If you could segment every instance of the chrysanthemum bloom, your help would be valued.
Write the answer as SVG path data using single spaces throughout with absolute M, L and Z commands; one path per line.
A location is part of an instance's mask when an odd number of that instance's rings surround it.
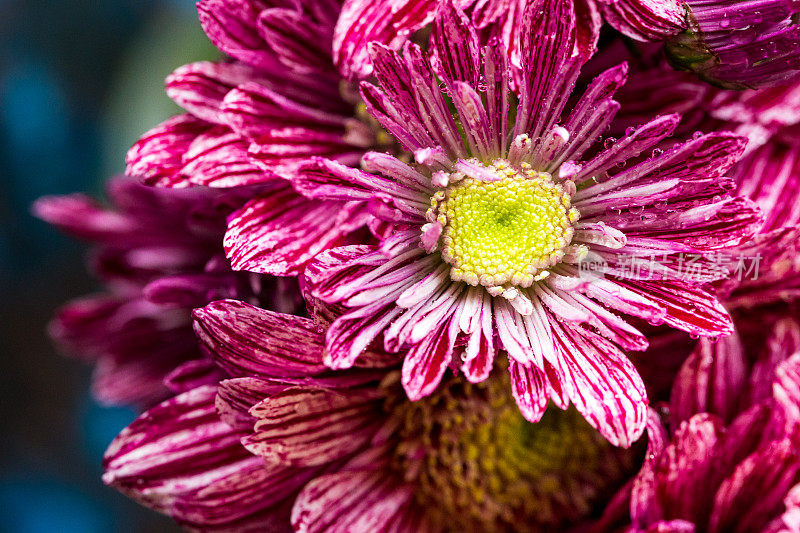
M 272 513 L 273 521 L 298 495 L 290 520 L 297 531 L 465 531 L 560 530 L 589 519 L 633 470 L 639 453 L 614 447 L 573 411 L 551 411 L 536 425 L 522 418 L 508 391 L 508 374 L 497 369 L 484 383 L 474 385 L 451 375 L 437 393 L 417 402 L 409 401 L 400 387 L 398 373 L 363 369 L 332 372 L 323 365 L 323 339 L 310 320 L 270 312 L 236 301 L 215 302 L 196 312 L 198 334 L 225 371 L 237 378 L 221 382 L 216 407 L 227 426 L 214 413 L 214 389 L 205 387 L 174 399 L 147 413 L 121 434 L 107 452 L 105 480 L 142 502 L 196 527 L 253 530 L 258 520 Z
M 706 531 L 711 532 L 796 531 L 800 506 L 800 409 L 800 327 L 795 318 L 785 318 L 776 324 L 766 344 L 750 351 L 734 336 L 699 350 L 687 361 L 676 382 L 670 407 L 671 429 L 668 433 L 657 422 L 647 429 L 650 440 L 647 461 L 632 486 L 630 510 L 634 531 Z
M 64 352 L 95 363 L 94 394 L 102 402 L 112 404 L 151 404 L 164 398 L 170 392 L 163 382 L 166 378 L 174 393 L 220 375 L 200 351 L 191 327 L 190 310 L 219 298 L 239 298 L 289 312 L 297 310 L 299 294 L 291 282 L 268 280 L 257 275 L 232 272 L 225 258 L 222 243 L 227 216 L 250 196 L 243 191 L 225 193 L 202 188 L 181 191 L 152 189 L 122 177 L 109 182 L 108 191 L 111 206 L 105 207 L 80 194 L 39 199 L 32 209 L 36 215 L 70 234 L 95 244 L 92 260 L 93 269 L 107 286 L 106 292 L 75 300 L 60 310 L 50 326 L 50 333 Z
M 700 337 L 730 334 L 731 320 L 716 299 L 699 285 L 718 275 L 705 268 L 699 278 L 677 269 L 678 254 L 704 254 L 716 247 L 738 243 L 758 228 L 761 216 L 750 201 L 728 196 L 732 183 L 721 176 L 740 156 L 745 140 L 728 133 L 705 134 L 624 168 L 628 160 L 666 138 L 680 120 L 676 115 L 662 116 L 640 126 L 587 161 L 579 160 L 612 119 L 619 105 L 611 97 L 627 75 L 624 64 L 601 73 L 569 112 L 563 113 L 584 56 L 576 45 L 575 16 L 569 2 L 555 1 L 529 5 L 523 31 L 521 96 L 510 121 L 511 99 L 503 47 L 496 39 L 481 50 L 475 32 L 463 14 L 449 4 L 443 5 L 434 21 L 433 40 L 445 94 L 427 57 L 414 43 L 404 46 L 404 58 L 380 44 L 372 45 L 374 69 L 382 88 L 362 83 L 362 94 L 370 112 L 416 157 L 417 165 L 407 164 L 387 154 L 370 152 L 362 160 L 366 172 L 321 159 L 305 166 L 305 175 L 293 181 L 297 189 L 310 197 L 368 201 L 375 217 L 395 226 L 393 233 L 378 246 L 341 247 L 318 255 L 304 274 L 312 296 L 346 310 L 328 329 L 326 363 L 333 368 L 348 368 L 378 336 L 388 351 L 407 350 L 401 381 L 412 401 L 432 393 L 448 366 L 459 367 L 469 381 L 479 383 L 489 375 L 497 349 L 503 347 L 511 356 L 512 391 L 526 419 L 536 422 L 542 415 L 549 398 L 562 409 L 571 402 L 603 435 L 616 444 L 629 445 L 644 429 L 647 402 L 640 378 L 619 347 L 630 350 L 646 348 L 646 339 L 611 310 L 670 325 Z M 624 273 L 633 256 L 666 255 L 654 279 L 637 279 Z M 602 259 L 600 280 L 580 272 L 581 262 L 590 252 Z
M 800 29 L 796 21 L 800 6 L 793 2 L 762 0 L 751 2 L 736 0 L 706 0 L 682 2 L 675 0 L 600 0 L 599 5 L 605 19 L 614 27 L 631 38 L 644 41 L 665 41 L 667 56 L 675 67 L 692 71 L 706 81 L 728 88 L 739 89 L 767 87 L 796 80 L 800 74 L 800 56 L 798 50 Z

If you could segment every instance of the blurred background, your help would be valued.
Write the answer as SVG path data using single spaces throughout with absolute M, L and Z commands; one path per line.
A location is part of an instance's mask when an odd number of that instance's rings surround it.
M 99 407 L 89 396 L 89 368 L 57 355 L 44 332 L 52 311 L 71 298 L 99 289 L 84 270 L 85 247 L 60 235 L 28 214 L 30 205 L 38 196 L 84 191 L 100 196 L 105 179 L 124 170 L 124 154 L 137 136 L 179 110 L 163 93 L 163 80 L 175 67 L 190 61 L 215 58 L 217 53 L 201 30 L 193 0 L 0 0 L 0 262 L 0 521 L 0 532 L 116 532 L 175 531 L 171 521 L 137 506 L 101 484 L 101 460 L 105 447 L 135 416 L 131 409 Z

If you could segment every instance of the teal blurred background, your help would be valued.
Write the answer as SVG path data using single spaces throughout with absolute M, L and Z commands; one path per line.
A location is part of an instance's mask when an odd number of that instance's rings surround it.
M 169 520 L 142 509 L 100 483 L 100 463 L 104 449 L 117 432 L 134 418 L 133 410 L 101 407 L 89 398 L 89 369 L 56 354 L 45 334 L 46 324 L 56 307 L 73 297 L 100 289 L 84 270 L 85 247 L 61 236 L 29 214 L 30 205 L 38 196 L 84 191 L 100 194 L 105 179 L 124 170 L 124 154 L 138 135 L 179 110 L 163 93 L 163 79 L 176 67 L 189 61 L 214 58 L 217 53 L 200 28 L 192 0 L 0 0 L 0 218 L 0 500 L 0 532 L 135 532 L 176 530 Z

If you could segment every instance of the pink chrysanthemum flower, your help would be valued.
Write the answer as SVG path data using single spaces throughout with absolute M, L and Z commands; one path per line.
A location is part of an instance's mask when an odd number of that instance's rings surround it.
M 103 403 L 151 405 L 167 396 L 207 381 L 214 382 L 221 375 L 200 350 L 191 326 L 191 309 L 221 298 L 238 298 L 291 313 L 300 307 L 299 294 L 293 281 L 270 280 L 258 275 L 232 271 L 224 256 L 222 239 L 226 226 L 226 217 L 251 195 L 247 191 L 223 192 L 200 188 L 189 190 L 151 189 L 131 179 L 119 178 L 107 184 L 111 206 L 106 207 L 81 194 L 40 198 L 32 208 L 36 215 L 68 233 L 93 244 L 92 267 L 108 288 L 104 293 L 75 300 L 60 310 L 50 325 L 50 333 L 63 352 L 93 363 L 95 367 L 93 390 L 95 397 Z
M 797 452 L 800 439 L 800 326 L 795 318 L 784 316 L 765 337 L 762 326 L 757 345 L 743 344 L 736 335 L 715 343 L 703 342 L 684 365 L 675 383 L 670 408 L 670 432 L 654 419 L 648 428 L 649 442 L 647 460 L 632 486 L 630 509 L 633 531 L 775 532 L 796 530 L 800 511 L 800 456 Z
M 220 383 L 214 412 L 214 387 L 203 387 L 162 404 L 137 420 L 108 449 L 104 480 L 147 505 L 167 513 L 185 524 L 206 529 L 254 530 L 268 522 L 279 530 L 280 519 L 289 527 L 288 508 L 292 506 L 291 523 L 296 531 L 471 531 L 560 530 L 589 520 L 634 470 L 639 452 L 615 448 L 574 411 L 551 411 L 536 425 L 524 420 L 508 390 L 508 374 L 500 369 L 476 386 L 459 377 L 450 377 L 436 394 L 415 403 L 408 400 L 399 385 L 399 373 L 371 370 L 329 371 L 323 363 L 323 339 L 310 320 L 261 310 L 238 301 L 215 302 L 196 312 L 198 335 L 226 372 L 235 377 Z M 371 353 L 368 365 L 377 362 Z
M 326 363 L 333 368 L 350 368 L 364 349 L 379 337 L 387 351 L 407 350 L 401 380 L 411 400 L 431 394 L 449 366 L 458 367 L 469 381 L 479 383 L 488 377 L 498 348 L 509 353 L 513 394 L 528 421 L 540 419 L 549 398 L 562 409 L 571 403 L 614 444 L 629 445 L 644 430 L 647 401 L 639 375 L 619 348 L 637 351 L 646 347 L 645 337 L 611 310 L 667 324 L 699 336 L 721 336 L 732 331 L 727 311 L 700 284 L 720 275 L 705 265 L 699 278 L 677 268 L 678 255 L 689 253 L 704 257 L 715 247 L 736 244 L 753 233 L 762 221 L 756 207 L 747 200 L 728 195 L 733 184 L 722 176 L 741 154 L 745 140 L 729 133 L 704 134 L 647 158 L 636 157 L 668 137 L 679 121 L 679 115 L 660 116 L 597 151 L 589 152 L 620 106 L 611 97 L 627 77 L 624 63 L 601 73 L 566 113 L 568 98 L 588 53 L 577 42 L 574 10 L 569 2 L 557 1 L 528 5 L 522 35 L 520 99 L 515 102 L 507 88 L 509 76 L 502 44 L 493 38 L 483 49 L 469 20 L 448 2 L 440 8 L 432 28 L 437 70 L 418 46 L 406 43 L 402 56 L 379 44 L 372 44 L 373 68 L 382 88 L 363 82 L 362 95 L 371 114 L 413 154 L 417 164 L 408 164 L 388 154 L 370 152 L 363 157 L 364 172 L 321 158 L 306 166 L 293 185 L 310 198 L 368 201 L 373 215 L 395 229 L 378 247 L 357 246 L 334 249 L 317 256 L 304 274 L 311 295 L 344 311 L 328 329 Z M 666 257 L 653 280 L 624 275 L 625 263 L 655 255 Z M 601 279 L 583 275 L 579 266 L 589 254 L 603 262 Z

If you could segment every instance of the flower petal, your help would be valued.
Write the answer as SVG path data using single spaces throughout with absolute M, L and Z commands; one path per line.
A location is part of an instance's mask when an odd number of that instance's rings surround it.
M 335 29 L 333 43 L 333 54 L 334 62 L 346 78 L 365 77 L 372 72 L 366 45 L 372 41 L 382 42 L 396 49 L 409 35 L 432 20 L 437 4 L 434 0 L 411 1 L 407 0 L 345 0 Z
M 126 172 L 128 176 L 139 177 L 147 184 L 169 187 L 189 187 L 188 179 L 179 172 L 183 165 L 183 156 L 196 137 L 211 128 L 211 124 L 187 114 L 173 117 L 145 133 L 137 141 L 128 152 L 126 158 Z
M 634 366 L 613 344 L 596 334 L 577 326 L 567 326 L 551 316 L 551 323 L 565 374 L 566 383 L 561 384 L 567 389 L 570 400 L 587 421 L 614 445 L 628 447 L 642 434 L 645 428 L 648 402 L 645 388 Z
M 756 452 L 738 465 L 732 474 L 724 480 L 716 492 L 709 522 L 709 531 L 715 533 L 736 530 L 740 531 L 759 530 L 772 519 L 783 506 L 783 500 L 790 488 L 799 481 L 800 465 L 795 444 L 789 439 L 784 439 Z
M 663 319 L 669 325 L 694 335 L 712 337 L 718 337 L 728 335 L 733 332 L 733 323 L 727 311 L 718 299 L 704 290 L 679 281 L 663 280 L 657 282 L 644 280 L 626 281 L 619 280 L 616 282 L 662 307 L 667 311 Z
M 380 411 L 381 392 L 372 384 L 367 387 L 358 388 L 354 387 L 342 391 L 303 387 L 294 387 L 267 397 L 250 409 L 250 414 L 257 420 L 253 433 L 242 440 L 242 444 L 251 452 L 261 456 L 269 463 L 303 466 L 322 465 L 352 454 L 367 445 L 382 422 Z
M 336 201 L 313 201 L 295 193 L 290 186 L 255 198 L 231 215 L 223 244 L 233 269 L 280 276 L 298 275 L 313 257 L 324 250 L 344 243 L 346 236 L 360 227 L 366 220 L 367 214 L 362 204 L 353 202 L 346 204 Z
M 266 466 L 262 460 L 249 454 L 240 444 L 242 432 L 234 430 L 219 419 L 214 407 L 216 386 L 205 386 L 180 395 L 153 408 L 135 421 L 114 440 L 105 455 L 103 480 L 149 507 L 168 514 L 186 526 L 204 529 L 266 526 L 271 508 L 292 494 L 315 474 L 314 470 Z
M 259 13 L 267 6 L 259 0 L 200 0 L 197 4 L 200 24 L 212 42 L 224 53 L 256 68 L 279 75 L 285 68 L 276 58 L 274 53 L 266 44 L 259 34 L 256 25 Z
M 233 376 L 262 375 L 277 377 L 297 377 L 315 375 L 327 370 L 322 361 L 322 337 L 310 319 L 265 310 L 237 300 L 224 300 L 211 303 L 193 312 L 195 333 L 202 344 L 215 358 L 222 368 Z
M 532 365 L 524 366 L 512 358 L 509 358 L 509 369 L 511 376 L 512 394 L 525 419 L 533 423 L 538 422 L 544 414 L 548 400 L 548 396 L 545 384 L 547 378 L 544 373 Z
M 737 334 L 715 340 L 701 339 L 693 352 L 682 366 L 673 386 L 670 407 L 671 422 L 674 426 L 696 414 L 706 412 L 715 414 L 728 423 L 738 412 L 746 392 L 748 370 L 741 341 Z

